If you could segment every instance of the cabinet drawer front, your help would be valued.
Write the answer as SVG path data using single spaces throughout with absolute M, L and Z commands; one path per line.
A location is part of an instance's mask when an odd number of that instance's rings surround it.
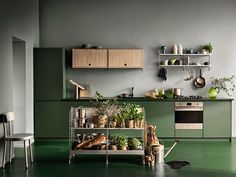
M 143 68 L 143 50 L 141 49 L 110 49 L 108 52 L 108 67 L 111 68 Z
M 73 52 L 72 63 L 72 67 L 75 68 L 107 68 L 107 50 L 105 49 L 73 49 L 72 52 Z

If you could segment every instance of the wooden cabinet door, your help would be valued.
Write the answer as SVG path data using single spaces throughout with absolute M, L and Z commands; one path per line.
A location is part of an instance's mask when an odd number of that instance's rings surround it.
M 72 68 L 107 68 L 107 49 L 72 49 Z
M 143 68 L 143 49 L 109 49 L 108 52 L 108 68 Z

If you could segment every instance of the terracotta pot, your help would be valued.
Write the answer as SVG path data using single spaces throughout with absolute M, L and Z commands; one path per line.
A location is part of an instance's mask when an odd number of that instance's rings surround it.
M 117 146 L 115 145 L 109 145 L 109 149 L 112 150 L 117 150 Z
M 116 128 L 117 126 L 117 121 L 111 121 L 110 124 L 110 128 Z
M 140 121 L 139 120 L 135 120 L 134 123 L 134 128 L 141 128 L 139 127 L 140 125 Z
M 100 128 L 104 128 L 106 126 L 107 120 L 107 115 L 99 115 L 97 118 L 97 127 Z
M 97 146 L 97 149 L 100 150 L 106 150 L 106 144 L 101 144 Z
M 124 128 L 125 128 L 125 121 L 123 120 L 118 122 L 117 123 L 117 127 Z
M 118 146 L 118 149 L 121 150 L 127 150 L 127 146 Z
M 134 128 L 134 120 L 129 120 L 128 123 L 128 128 Z

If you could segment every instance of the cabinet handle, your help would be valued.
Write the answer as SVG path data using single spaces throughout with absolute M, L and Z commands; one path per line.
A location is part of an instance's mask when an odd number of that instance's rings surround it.
M 127 66 L 126 62 L 124 65 L 125 66 Z
M 91 66 L 91 63 L 89 63 L 89 66 Z

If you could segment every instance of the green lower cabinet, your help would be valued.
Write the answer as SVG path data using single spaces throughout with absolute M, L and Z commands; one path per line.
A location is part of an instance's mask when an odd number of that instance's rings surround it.
M 36 101 L 35 104 L 35 131 L 34 129 L 35 138 L 68 138 L 69 134 L 68 128 L 69 126 L 69 112 L 71 107 L 85 106 L 86 107 L 90 103 L 86 102 L 73 102 L 53 101 Z
M 227 101 L 215 102 L 211 101 L 213 102 L 204 102 L 204 128 L 203 137 L 206 138 L 230 138 L 231 136 L 231 101 Z
M 174 138 L 174 102 L 147 102 L 146 105 L 145 109 L 147 122 L 149 126 L 149 124 L 157 126 L 156 132 L 158 137 L 163 138 Z
M 203 130 L 198 129 L 194 130 L 182 129 L 176 129 L 175 132 L 175 137 L 178 138 L 202 138 L 203 136 Z

